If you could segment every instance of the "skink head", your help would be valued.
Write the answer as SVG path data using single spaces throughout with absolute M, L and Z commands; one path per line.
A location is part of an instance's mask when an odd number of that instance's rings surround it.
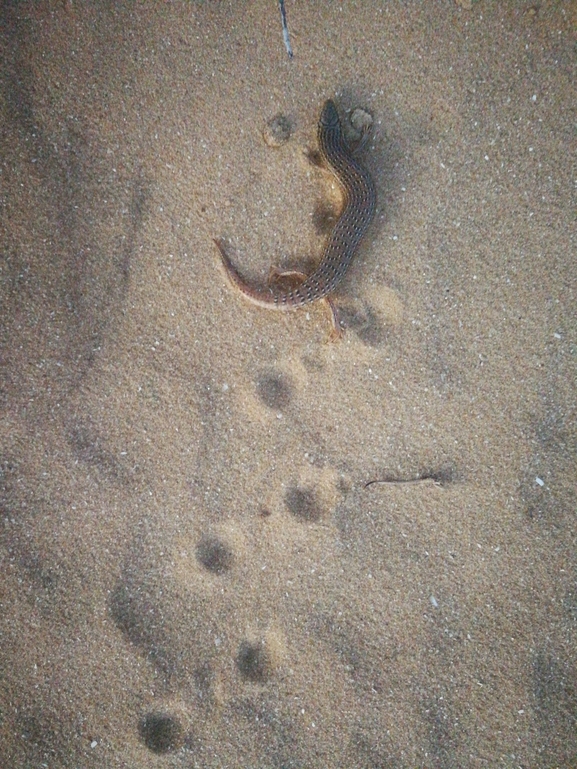
M 320 124 L 326 127 L 334 127 L 339 125 L 340 119 L 335 105 L 333 101 L 330 99 L 325 102 L 320 118 Z

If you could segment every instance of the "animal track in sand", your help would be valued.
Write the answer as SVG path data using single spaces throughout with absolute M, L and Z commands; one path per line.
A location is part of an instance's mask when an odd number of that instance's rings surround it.
M 184 730 L 179 720 L 169 714 L 160 712 L 152 712 L 145 715 L 141 720 L 139 724 L 139 734 L 148 749 L 157 754 L 165 754 L 179 749 L 183 743 L 184 737 Z
M 264 642 L 251 643 L 247 641 L 243 641 L 240 645 L 236 663 L 241 676 L 246 680 L 257 683 L 263 683 L 269 679 L 273 669 L 272 660 Z
M 306 521 L 315 522 L 320 520 L 323 514 L 323 510 L 313 488 L 307 487 L 292 486 L 288 490 L 285 496 L 285 504 L 290 513 L 296 517 Z
M 233 563 L 233 555 L 232 551 L 226 544 L 216 537 L 210 536 L 202 537 L 197 545 L 196 550 L 196 556 L 199 562 L 209 571 L 215 574 L 219 575 L 229 571 Z
M 269 370 L 259 375 L 256 381 L 256 391 L 259 398 L 268 408 L 277 411 L 283 411 L 289 406 L 293 398 L 293 387 L 288 376 L 280 372 Z

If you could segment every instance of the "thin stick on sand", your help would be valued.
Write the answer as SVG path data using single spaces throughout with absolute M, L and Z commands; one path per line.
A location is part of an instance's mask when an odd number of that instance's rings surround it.
M 293 57 L 293 53 L 290 42 L 287 22 L 285 9 L 284 0 L 279 0 L 279 4 L 281 16 L 281 21 L 283 33 L 283 37 L 288 56 L 292 59 Z

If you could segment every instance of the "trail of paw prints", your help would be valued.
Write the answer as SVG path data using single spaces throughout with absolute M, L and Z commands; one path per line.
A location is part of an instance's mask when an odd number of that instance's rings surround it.
M 109 612 L 126 647 L 145 661 L 143 688 L 148 699 L 134 714 L 134 740 L 152 754 L 192 754 L 207 767 L 222 765 L 238 756 L 258 767 L 270 758 L 271 766 L 287 764 L 294 750 L 302 755 L 298 765 L 307 765 L 309 742 L 314 736 L 307 719 L 321 718 L 326 724 L 332 721 L 351 696 L 346 676 L 335 674 L 331 659 L 316 659 L 317 642 L 305 633 L 307 608 L 319 589 L 326 590 L 339 570 L 330 555 L 331 527 L 313 525 L 332 514 L 326 492 L 317 490 L 305 473 L 278 496 L 281 515 L 264 522 L 255 510 L 251 525 L 234 520 L 205 523 L 199 521 L 194 531 L 184 529 L 158 543 L 158 536 L 137 543 L 110 595 Z M 340 704 L 337 712 L 324 693 L 328 687 Z M 255 718 L 260 728 L 254 732 Z

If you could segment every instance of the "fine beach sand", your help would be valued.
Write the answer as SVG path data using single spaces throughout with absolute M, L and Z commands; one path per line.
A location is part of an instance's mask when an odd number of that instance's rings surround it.
M 0 765 L 9 769 L 193 768 L 307 769 L 530 768 L 577 767 L 576 326 L 575 204 L 575 4 L 551 2 L 286 2 L 294 60 L 286 56 L 276 0 L 249 2 L 81 3 L 4 3 L 0 12 L 1 160 L 0 520 L 1 524 Z M 346 328 L 343 340 L 330 344 L 326 306 L 281 315 L 251 306 L 225 281 L 212 238 L 223 238 L 232 260 L 254 285 L 264 285 L 271 266 L 310 271 L 340 210 L 333 177 L 311 162 L 320 110 L 333 97 L 345 119 L 358 106 L 374 117 L 372 133 L 358 155 L 375 180 L 379 204 L 375 220 L 335 298 Z M 291 137 L 278 148 L 262 140 L 267 123 L 281 114 L 288 122 Z

